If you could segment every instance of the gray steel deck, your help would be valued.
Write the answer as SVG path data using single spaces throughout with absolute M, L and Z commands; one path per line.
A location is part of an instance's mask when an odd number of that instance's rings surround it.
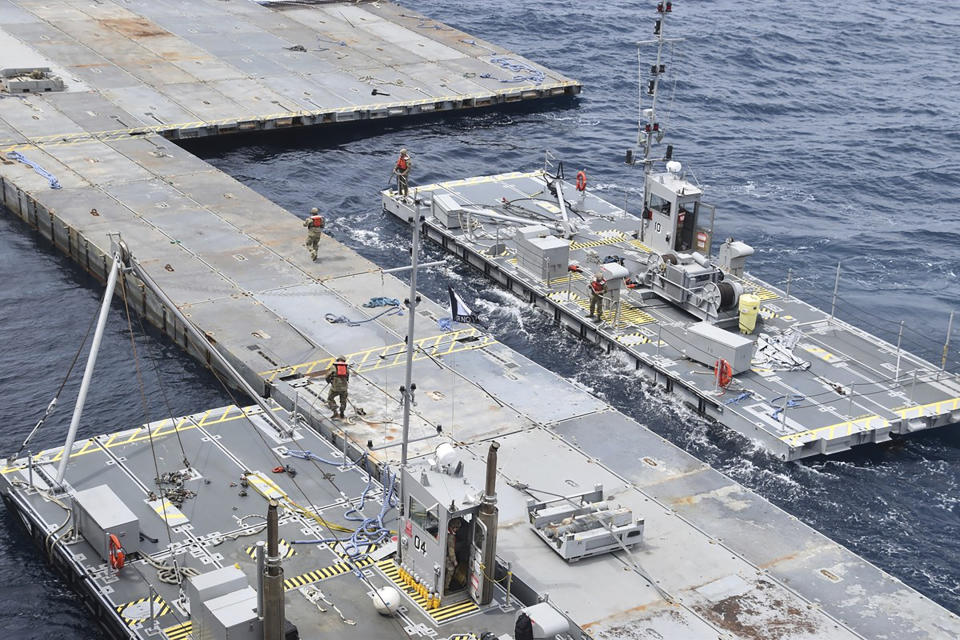
M 470 52 L 461 34 L 382 2 L 275 10 L 241 2 L 135 3 L 135 14 L 111 4 L 2 2 L 0 12 L 5 38 L 18 32 L 33 43 L 51 67 L 71 61 L 71 92 L 0 100 L 0 136 L 60 179 L 60 190 L 25 165 L 8 159 L 0 165 L 1 202 L 91 273 L 104 276 L 111 232 L 118 232 L 155 281 L 208 337 L 195 343 L 150 290 L 125 274 L 126 295 L 132 306 L 201 361 L 209 362 L 211 348 L 225 355 L 259 391 L 302 416 L 296 446 L 335 456 L 321 435 L 357 454 L 369 439 L 375 446 L 397 441 L 401 352 L 407 317 L 389 315 L 355 328 L 323 321 L 326 311 L 359 319 L 375 313 L 361 306 L 373 295 L 404 298 L 406 285 L 327 237 L 323 241 L 320 264 L 309 261 L 300 220 L 164 139 L 316 122 L 331 114 L 389 115 L 393 107 L 354 101 L 344 107 L 309 72 L 324 55 L 369 92 L 367 63 L 383 49 L 412 61 L 404 46 Z M 769 637 L 772 627 L 785 638 L 903 637 L 921 639 L 960 635 L 959 618 L 586 393 L 466 324 L 446 333 L 434 322 L 447 312 L 429 300 L 418 309 L 417 403 L 412 436 L 423 437 L 442 431 L 480 455 L 485 439 L 501 440 L 501 484 L 522 482 L 546 491 L 567 492 L 599 482 L 647 522 L 647 539 L 634 558 L 674 601 L 667 602 L 616 553 L 566 566 L 524 527 L 524 492 L 503 488 L 500 555 L 524 586 L 549 598 L 594 637 L 611 639 L 640 628 L 667 638 Z M 356 500 L 367 478 L 356 468 L 340 471 L 293 461 L 305 499 L 287 475 L 270 473 L 280 446 L 254 413 L 228 407 L 79 442 L 66 479 L 76 489 L 107 482 L 139 517 L 145 532 L 159 541 L 143 543 L 157 562 L 175 554 L 190 567 L 252 566 L 245 550 L 255 535 L 220 542 L 222 534 L 248 532 L 267 502 L 252 490 L 244 497 L 232 485 L 244 470 L 265 472 L 293 500 L 323 510 L 323 517 L 342 524 L 346 500 Z M 131 637 L 183 639 L 188 631 L 175 589 L 158 582 L 154 568 L 136 561 L 117 578 L 81 542 L 56 546 L 55 557 L 106 624 Z M 402 637 L 399 627 L 369 612 L 366 585 L 348 573 L 327 577 L 321 572 L 320 588 L 356 626 L 306 600 L 309 590 L 293 584 L 286 610 L 306 638 Z M 455 93 L 485 87 L 463 101 L 428 99 L 418 107 L 411 94 L 396 110 L 455 107 L 524 98 L 525 89 L 480 76 L 497 72 L 469 53 L 435 64 L 455 69 L 445 76 Z M 160 518 L 144 501 L 154 482 L 148 428 L 163 472 L 181 468 L 178 433 L 200 478 L 188 481 L 200 494 L 182 505 L 186 523 L 171 524 L 170 541 Z M 63 509 L 29 485 L 30 473 L 21 460 L 0 472 L 3 493 L 40 542 L 63 518 Z M 347 353 L 356 367 L 350 398 L 365 413 L 334 424 L 324 416 L 323 385 L 306 374 L 326 367 L 334 353 Z M 496 609 L 442 622 L 407 602 L 406 633 L 428 637 L 511 628 L 512 612 Z M 339 563 L 331 549 L 308 545 L 286 559 L 287 578 L 307 575 Z M 281 522 L 284 539 L 317 535 L 316 522 L 292 505 Z M 312 45 L 319 34 L 329 41 L 306 62 L 283 46 Z M 397 448 L 379 450 L 371 458 L 382 466 L 398 457 Z M 414 455 L 427 455 L 438 442 L 435 437 L 412 444 Z M 373 584 L 387 581 L 384 568 L 362 567 Z M 323 98 L 321 110 L 300 103 L 306 92 Z M 61 454 L 54 448 L 35 457 L 39 466 Z M 148 584 L 160 594 L 151 619 Z M 212 93 L 232 96 L 233 113 Z M 224 38 L 224 25 L 240 25 L 235 37 Z M 560 79 L 552 92 L 577 88 Z
M 548 282 L 517 266 L 513 225 L 482 224 L 476 229 L 449 229 L 429 211 L 431 197 L 441 193 L 456 195 L 458 201 L 496 209 L 503 199 L 513 201 L 510 214 L 521 208 L 539 216 L 560 216 L 540 171 L 472 178 L 417 187 L 426 202 L 424 231 L 432 239 L 503 286 L 552 314 L 556 323 L 583 338 L 626 353 L 639 371 L 674 393 L 698 411 L 756 441 L 785 460 L 832 453 L 960 421 L 960 377 L 895 347 L 747 274 L 740 281 L 745 291 L 757 294 L 762 301 L 760 326 L 753 336 L 773 337 L 792 331 L 800 335 L 793 354 L 811 365 L 802 371 L 756 360 L 752 369 L 737 376 L 726 390 L 716 388 L 712 370 L 686 357 L 682 329 L 698 320 L 658 298 L 645 300 L 642 288 L 627 290 L 618 323 L 614 309 L 607 312 L 599 326 L 585 318 L 588 305 L 587 282 L 606 255 L 641 256 L 650 251 L 635 235 L 640 219 L 588 192 L 570 197 L 583 219 L 571 245 L 570 259 L 583 266 L 585 274 L 571 273 Z M 414 206 L 389 191 L 382 193 L 383 208 L 404 221 L 411 219 Z M 502 242 L 507 250 L 499 255 L 491 255 L 490 246 Z M 571 183 L 563 191 L 578 194 Z
M 46 3 L 0 0 L 0 68 L 49 67 L 67 82 L 67 92 L 21 94 L 18 99 L 0 100 L 0 148 L 26 143 L 67 144 L 87 139 L 121 139 L 154 133 L 170 138 L 191 138 L 237 132 L 433 113 L 580 93 L 581 84 L 476 37 L 389 2 L 350 2 L 268 7 L 247 0 L 182 2 L 157 0 L 92 3 L 68 0 Z M 506 66 L 521 65 L 522 72 L 511 71 Z

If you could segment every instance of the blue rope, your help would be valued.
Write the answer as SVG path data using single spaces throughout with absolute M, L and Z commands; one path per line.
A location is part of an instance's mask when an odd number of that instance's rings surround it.
M 770 414 L 772 418 L 777 419 L 778 415 L 783 412 L 785 408 L 793 407 L 798 405 L 805 399 L 803 395 L 797 394 L 792 394 L 789 396 L 780 396 L 770 401 L 770 404 L 775 407 L 775 410 Z M 787 398 L 786 405 L 777 406 L 777 404 L 784 400 L 784 398 Z
M 370 308 L 385 306 L 390 306 L 399 307 L 401 303 L 398 299 L 386 297 L 372 297 L 368 302 L 362 305 L 363 307 Z
M 356 561 L 369 555 L 370 551 L 362 551 L 362 547 L 367 547 L 380 544 L 392 534 L 389 527 L 384 524 L 384 518 L 389 510 L 398 506 L 395 492 L 396 476 L 387 471 L 388 483 L 381 508 L 376 516 L 367 517 L 362 513 L 373 484 L 372 474 L 368 474 L 368 481 L 360 497 L 359 505 L 353 506 L 345 512 L 344 516 L 347 520 L 360 523 L 345 543 L 334 538 L 325 538 L 301 540 L 293 540 L 289 544 L 332 544 L 340 542 L 343 550 L 349 560 Z M 332 464 L 338 463 L 322 459 L 308 451 L 287 450 L 288 454 L 307 459 L 313 459 Z M 354 565 L 353 569 L 359 576 L 359 568 Z M 366 454 L 360 460 L 365 460 Z
M 514 72 L 515 75 L 510 79 L 500 81 L 504 83 L 513 82 L 523 82 L 527 81 L 536 84 L 543 84 L 545 77 L 543 72 L 524 62 L 505 56 L 494 56 L 488 61 L 492 64 L 496 64 L 503 68 Z
M 737 396 L 731 399 L 726 400 L 723 404 L 726 405 L 736 404 L 752 395 L 752 391 L 746 391 L 741 393 Z
M 350 327 L 356 327 L 372 321 L 384 316 L 393 315 L 402 315 L 403 311 L 400 307 L 391 306 L 378 314 L 362 320 L 352 320 L 348 317 L 331 313 L 325 314 L 325 318 L 329 323 L 334 324 L 342 323 Z
M 21 162 L 33 168 L 35 172 L 48 180 L 51 188 L 54 189 L 61 189 L 61 186 L 57 178 L 52 174 L 35 162 L 29 159 L 21 153 L 16 151 L 11 151 L 6 154 L 8 158 Z

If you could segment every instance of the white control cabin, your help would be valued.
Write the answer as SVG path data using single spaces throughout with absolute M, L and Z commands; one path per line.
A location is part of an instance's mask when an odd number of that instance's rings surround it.
M 681 252 L 698 252 L 706 256 L 710 255 L 711 222 L 710 218 L 701 223 L 701 212 L 710 207 L 701 203 L 702 190 L 686 180 L 680 173 L 680 165 L 676 162 L 667 162 L 667 172 L 648 174 L 645 179 L 645 196 L 641 240 L 656 253 Z

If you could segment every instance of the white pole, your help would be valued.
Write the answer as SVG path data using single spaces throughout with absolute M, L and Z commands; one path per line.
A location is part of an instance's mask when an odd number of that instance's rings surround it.
M 941 374 L 945 371 L 948 355 L 950 341 L 954 316 L 954 311 L 951 311 L 949 318 L 946 338 L 943 350 L 941 364 Z M 937 378 L 939 381 L 939 373 Z
M 113 262 L 108 277 L 106 289 L 101 306 L 94 336 L 90 349 L 78 396 L 58 469 L 55 485 L 61 487 L 76 435 L 96 361 L 118 275 L 120 262 L 120 254 L 116 253 L 113 258 Z
M 400 475 L 400 511 L 401 517 L 406 516 L 406 488 L 403 479 L 403 473 L 407 464 L 411 406 L 413 394 L 412 389 L 412 368 L 414 351 L 417 284 L 419 241 L 421 218 L 421 202 L 416 192 L 414 197 L 415 205 L 414 216 L 411 222 L 412 227 L 411 271 L 408 312 L 407 349 L 406 354 L 405 380 L 402 392 L 403 402 L 402 437 Z M 398 555 L 403 559 L 403 545 L 398 545 Z
M 840 265 L 842 264 L 838 261 L 836 273 L 835 285 L 833 293 L 832 303 L 831 308 L 830 320 L 834 319 L 835 310 L 839 284 L 840 270 Z
M 898 337 L 897 348 L 897 353 L 896 368 L 894 385 L 897 385 L 899 382 L 899 375 L 901 360 L 901 348 L 902 336 L 904 325 L 904 321 L 900 322 Z

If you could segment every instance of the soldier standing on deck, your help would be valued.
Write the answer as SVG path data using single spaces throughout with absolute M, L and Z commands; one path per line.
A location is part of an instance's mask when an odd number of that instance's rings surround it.
M 459 566 L 459 562 L 456 553 L 456 542 L 458 532 L 463 522 L 462 518 L 456 517 L 449 521 L 446 539 L 445 573 L 444 576 L 444 592 L 449 591 L 452 582 Z
M 598 273 L 590 283 L 589 288 L 589 292 L 591 297 L 590 302 L 590 306 L 589 317 L 593 318 L 596 309 L 596 322 L 602 321 L 603 303 L 603 298 L 607 291 L 606 283 L 603 279 L 601 274 Z
M 402 149 L 394 169 L 397 176 L 398 193 L 405 198 L 408 196 L 408 178 L 411 165 L 411 161 L 408 153 L 406 149 Z
M 309 251 L 313 261 L 316 261 L 317 257 L 318 244 L 323 235 L 322 231 L 325 225 L 325 220 L 319 213 L 318 208 L 312 208 L 309 216 L 305 219 L 304 224 L 308 231 L 307 239 L 305 244 Z
M 325 380 L 330 384 L 331 388 L 328 395 L 327 404 L 333 412 L 333 418 L 344 418 L 347 404 L 349 372 L 345 356 L 338 356 L 326 373 Z M 336 407 L 336 400 L 339 395 L 339 414 Z

